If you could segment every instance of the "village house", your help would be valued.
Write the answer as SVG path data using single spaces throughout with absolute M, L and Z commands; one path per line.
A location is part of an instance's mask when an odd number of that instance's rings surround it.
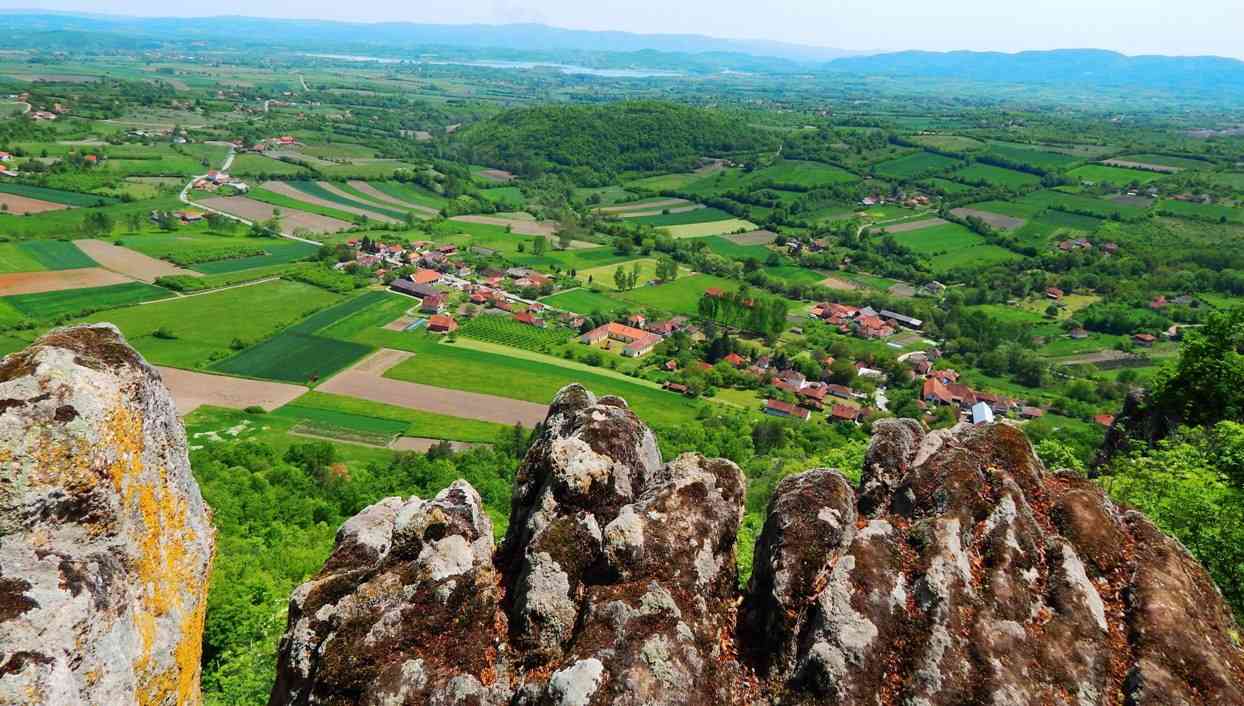
M 524 311 L 524 312 L 517 314 L 514 318 L 517 322 L 538 328 L 544 328 L 545 324 L 544 320 L 538 317 L 530 311 Z
M 803 421 L 808 421 L 811 416 L 811 411 L 793 404 L 780 401 L 780 400 L 769 399 L 766 400 L 764 412 L 769 415 L 787 418 L 794 418 Z
M 1113 415 L 1105 414 L 1098 414 L 1093 417 L 1093 421 L 1097 424 L 1104 427 L 1109 427 L 1113 425 L 1115 419 Z
M 735 368 L 739 368 L 745 366 L 748 360 L 744 358 L 736 353 L 732 352 L 722 358 L 722 361 L 727 363 Z
M 1048 287 L 1045 291 L 1046 298 L 1056 301 L 1061 300 L 1065 293 L 1060 288 L 1054 287 Z
M 428 319 L 428 330 L 435 333 L 451 333 L 457 330 L 458 326 L 457 322 L 450 316 L 442 314 L 435 314 Z
M 422 298 L 420 310 L 422 313 L 439 314 L 444 311 L 446 304 L 446 297 L 441 294 L 430 294 Z
M 923 324 L 922 320 L 912 317 L 883 309 L 878 315 L 890 325 L 894 327 L 902 326 L 913 329 L 921 329 Z
M 640 357 L 650 352 L 659 343 L 663 340 L 661 336 L 616 322 L 610 322 L 583 334 L 580 338 L 581 343 L 591 345 L 607 341 L 617 341 L 624 344 L 623 355 L 629 357 Z
M 441 273 L 425 268 L 418 268 L 410 277 L 416 284 L 429 285 L 438 281 L 441 277 Z
M 1144 347 L 1151 347 L 1156 343 L 1157 338 L 1151 334 L 1145 333 L 1137 333 L 1132 338 L 1136 345 Z
M 854 320 L 855 330 L 858 336 L 868 339 L 878 339 L 890 337 L 896 332 L 894 328 L 883 321 L 879 316 L 873 315 L 865 316 L 861 315 Z
M 829 421 L 857 423 L 862 416 L 862 410 L 846 405 L 835 404 L 831 409 L 829 415 Z

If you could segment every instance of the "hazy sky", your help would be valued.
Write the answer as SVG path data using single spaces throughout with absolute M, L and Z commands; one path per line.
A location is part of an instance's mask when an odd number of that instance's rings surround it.
M 36 8 L 139 15 L 241 15 L 333 19 L 355 21 L 405 21 L 439 23 L 497 23 L 530 21 L 577 29 L 610 29 L 648 33 L 695 33 L 723 37 L 768 39 L 860 50 L 949 49 L 1003 50 L 1102 47 L 1127 53 L 1212 54 L 1244 58 L 1244 0 L 759 0 L 461 0 L 299 0 L 214 0 L 208 4 L 172 3 L 162 0 L 34 0 Z M 0 0 L 0 7 L 31 8 L 31 0 Z

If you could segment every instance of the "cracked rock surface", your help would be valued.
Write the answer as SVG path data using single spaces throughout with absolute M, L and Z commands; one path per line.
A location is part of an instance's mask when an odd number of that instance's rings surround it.
M 388 498 L 345 523 L 324 570 L 294 593 L 271 704 L 404 704 L 526 706 L 842 704 L 855 706 L 1062 705 L 1140 706 L 1210 704 L 1244 706 L 1244 663 L 1228 608 L 1201 566 L 1139 514 L 1113 505 L 1092 482 L 1044 469 L 1020 430 L 1003 423 L 927 432 L 909 419 L 878 422 L 858 490 L 834 470 L 816 469 L 783 479 L 772 497 L 748 586 L 739 589 L 734 547 L 744 507 L 744 477 L 733 463 L 688 454 L 664 463 L 652 434 L 617 397 L 596 397 L 574 384 L 557 394 L 540 435 L 518 470 L 507 535 L 497 548 L 477 493 L 461 481 L 431 500 Z
M 185 436 L 169 394 L 158 376 L 111 325 L 89 325 L 53 330 L 26 350 L 0 359 L 0 704 L 132 704 L 168 706 L 199 703 L 201 640 L 214 535 L 209 514 L 190 471 Z

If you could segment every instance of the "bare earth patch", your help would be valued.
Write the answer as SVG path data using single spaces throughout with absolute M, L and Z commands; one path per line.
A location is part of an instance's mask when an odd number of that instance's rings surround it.
M 206 405 L 237 409 L 258 406 L 270 411 L 286 404 L 307 392 L 307 388 L 297 385 L 229 377 L 157 366 L 162 379 L 172 394 L 179 416 L 185 416 L 201 406 Z
M 991 212 L 967 208 L 958 208 L 951 210 L 952 214 L 961 218 L 976 217 L 996 229 L 1005 230 L 1013 230 L 1021 227 L 1026 223 L 1025 219 L 1008 216 Z
M 509 226 L 513 233 L 525 235 L 536 235 L 553 236 L 556 231 L 556 224 L 552 222 L 543 222 L 518 218 L 506 218 L 493 216 L 473 215 L 466 215 L 452 217 L 450 220 L 471 223 L 494 225 L 504 227 Z
M 1125 168 L 1135 168 L 1162 173 L 1173 174 L 1182 171 L 1182 168 L 1165 165 L 1161 165 L 1127 160 L 1112 159 L 1103 161 L 1102 164 L 1110 166 Z
M 521 423 L 531 428 L 544 420 L 547 410 L 545 405 L 489 395 L 454 390 L 381 377 L 381 373 L 413 355 L 402 351 L 383 349 L 353 367 L 338 374 L 317 387 L 318 391 L 338 394 L 452 416 L 508 424 Z
M 829 276 L 822 280 L 819 284 L 828 288 L 848 291 L 860 289 L 860 286 L 853 282 L 833 276 Z
M 437 445 L 443 443 L 444 440 L 419 437 L 400 436 L 389 445 L 392 450 L 401 451 L 425 452 Z M 449 443 L 455 452 L 465 451 L 483 445 L 471 443 L 454 441 Z
M 674 214 L 685 213 L 703 209 L 705 207 L 700 204 L 690 204 L 690 205 L 662 208 L 638 211 L 628 211 L 618 215 L 628 218 L 636 218 L 641 217 L 663 215 L 667 213 Z
M 636 212 L 657 210 L 658 212 L 662 209 L 692 205 L 689 201 L 679 198 L 666 198 L 664 199 L 649 199 L 637 202 L 625 203 L 596 209 L 599 213 L 619 215 L 623 214 L 632 215 L 632 212 Z
M 236 196 L 232 197 L 213 197 L 196 201 L 197 204 L 251 221 L 263 221 L 271 219 L 275 210 L 273 206 L 250 198 Z M 301 228 L 314 233 L 328 233 L 341 231 L 354 227 L 353 223 L 321 215 L 288 209 L 282 209 L 282 225 L 287 233 Z
M 435 216 L 439 213 L 436 209 L 423 205 L 407 202 L 379 190 L 367 182 L 358 180 L 351 180 L 347 182 L 351 187 L 368 196 L 379 203 L 383 203 Z
M 940 218 L 931 218 L 922 220 L 890 225 L 883 225 L 879 227 L 889 233 L 893 234 L 920 230 L 937 226 L 946 224 L 946 221 Z
M 392 331 L 403 331 L 417 320 L 414 318 L 405 316 L 401 316 L 385 325 L 383 328 Z
M 145 255 L 136 251 L 99 240 L 89 239 L 75 241 L 79 248 L 103 267 L 130 277 L 150 283 L 159 277 L 178 275 L 201 276 L 201 273 L 179 267 L 171 263 Z
M 514 175 L 507 171 L 499 169 L 486 169 L 479 172 L 478 176 L 490 181 L 501 183 L 509 182 L 514 179 Z
M 0 194 L 0 205 L 7 207 L 7 212 L 11 214 L 20 215 L 67 209 L 69 206 L 13 194 Z
M 272 181 L 263 183 L 262 188 L 307 204 L 330 208 L 356 215 L 365 216 L 370 219 L 387 223 L 397 223 L 397 219 L 382 214 L 320 198 L 303 192 L 283 182 Z M 322 187 L 326 182 L 318 182 Z
M 768 230 L 757 230 L 745 233 L 726 235 L 722 237 L 729 241 L 739 245 L 768 245 L 776 241 L 778 234 Z
M 38 293 L 63 290 L 106 286 L 132 282 L 133 280 L 118 273 L 98 267 L 56 271 L 11 273 L 0 274 L 0 296 Z

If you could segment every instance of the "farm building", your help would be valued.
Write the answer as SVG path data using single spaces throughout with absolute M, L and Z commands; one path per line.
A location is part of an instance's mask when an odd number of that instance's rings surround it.
M 541 319 L 537 317 L 530 311 L 525 311 L 518 314 L 513 318 L 518 322 L 527 325 L 539 328 L 543 328 L 545 326 L 545 322 Z
M 860 409 L 846 405 L 834 404 L 829 415 L 831 421 L 858 422 L 862 414 Z
M 446 302 L 443 294 L 430 294 L 423 297 L 420 311 L 426 313 L 439 314 L 444 310 Z
M 618 341 L 625 344 L 623 355 L 630 357 L 639 357 L 648 353 L 659 343 L 663 340 L 661 336 L 619 323 L 610 322 L 588 332 L 579 338 L 582 343 L 590 345 L 609 340 Z
M 431 284 L 439 280 L 441 276 L 437 271 L 421 268 L 411 275 L 411 280 L 417 284 Z
M 914 329 L 919 329 L 923 326 L 923 321 L 919 319 L 887 310 L 882 310 L 878 315 L 892 326 L 899 325 Z
M 774 416 L 798 419 L 802 421 L 808 421 L 811 415 L 810 411 L 792 404 L 772 399 L 767 399 L 765 405 L 764 413 Z
M 441 314 L 437 314 L 430 317 L 428 321 L 428 330 L 435 333 L 451 333 L 457 330 L 458 326 L 457 322 L 450 316 Z

